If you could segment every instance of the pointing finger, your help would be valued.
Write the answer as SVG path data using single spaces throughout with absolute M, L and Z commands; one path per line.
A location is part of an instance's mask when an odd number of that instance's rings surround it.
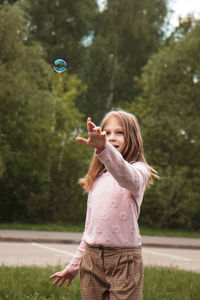
M 96 125 L 92 122 L 90 116 L 87 121 L 87 126 L 88 132 L 92 132 L 94 127 L 96 127 Z
M 81 137 L 76 137 L 76 141 L 84 144 L 87 144 L 87 140 Z

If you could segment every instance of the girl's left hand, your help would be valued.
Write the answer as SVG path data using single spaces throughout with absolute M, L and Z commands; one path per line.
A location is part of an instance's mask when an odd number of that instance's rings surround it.
M 49 277 L 49 279 L 53 279 L 56 278 L 56 279 L 53 283 L 54 285 L 58 285 L 58 287 L 61 287 L 68 279 L 67 286 L 68 287 L 70 285 L 75 276 L 72 274 L 66 269 L 63 270 L 54 274 Z
M 100 127 L 97 127 L 92 121 L 91 123 L 91 118 L 88 118 L 87 121 L 88 137 L 89 135 L 88 139 L 85 139 L 81 137 L 76 137 L 76 141 L 81 143 L 85 144 L 90 147 L 97 148 L 98 150 L 102 150 L 105 148 L 106 140 L 106 134 L 104 131 L 102 132 Z

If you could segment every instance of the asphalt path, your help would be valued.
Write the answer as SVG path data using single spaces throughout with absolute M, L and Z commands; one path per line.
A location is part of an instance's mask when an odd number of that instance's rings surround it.
M 54 266 L 58 265 L 62 267 L 62 268 L 66 266 L 76 252 L 78 245 L 76 244 L 47 243 L 29 242 L 24 243 L 22 242 L 0 242 L 0 265 L 17 266 L 29 266 L 33 265 L 40 266 L 45 266 L 49 265 Z M 145 266 L 153 266 L 172 267 L 189 271 L 200 272 L 200 249 L 183 249 L 155 247 L 143 247 L 143 258 Z

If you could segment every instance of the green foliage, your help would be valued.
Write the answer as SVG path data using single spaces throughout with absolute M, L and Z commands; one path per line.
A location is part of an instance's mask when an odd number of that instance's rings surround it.
M 182 21 L 169 38 L 164 42 L 163 26 L 167 12 L 166 0 L 108 0 L 105 11 L 99 11 L 95 0 L 45 1 L 27 0 L 25 1 L 1 1 L 0 12 L 0 176 L 1 210 L 0 221 L 80 223 L 84 221 L 86 198 L 77 182 L 79 177 L 85 176 L 93 150 L 75 142 L 76 135 L 85 135 L 86 129 L 83 123 L 89 115 L 97 124 L 104 113 L 114 107 L 127 108 L 138 116 L 142 129 L 145 151 L 149 163 L 158 170 L 161 180 L 151 189 L 147 191 L 142 208 L 141 224 L 171 228 L 199 229 L 200 211 L 199 196 L 199 151 L 200 71 L 198 62 L 200 58 L 200 24 L 190 17 Z M 52 62 L 59 57 L 67 60 L 68 66 L 67 72 L 60 74 L 53 72 Z
M 30 19 L 30 28 L 31 34 L 28 41 L 40 41 L 47 52 L 48 63 L 52 63 L 55 59 L 60 57 L 66 60 L 69 65 L 70 73 L 76 73 L 88 87 L 87 93 L 76 99 L 76 104 L 81 112 L 94 118 L 96 122 L 99 122 L 105 112 L 109 110 L 114 106 L 118 106 L 125 101 L 131 101 L 137 94 L 137 90 L 133 89 L 132 81 L 134 76 L 141 74 L 141 68 L 145 65 L 150 55 L 156 51 L 161 43 L 164 34 L 162 28 L 167 11 L 166 0 L 113 0 L 109 0 L 107 4 L 107 8 L 102 12 L 98 10 L 97 1 L 93 0 L 81 1 L 83 0 L 72 0 L 68 1 L 60 0 L 55 1 L 53 0 L 44 1 L 28 0 L 22 2 L 21 6 L 29 13 Z
M 19 0 L 0 0 L 0 5 L 2 5 L 6 3 L 13 4 Z
M 63 58 L 71 65 L 72 73 L 77 72 L 81 66 L 84 56 L 85 50 L 81 40 L 91 32 L 92 28 L 92 23 L 97 11 L 97 4 L 95 0 L 75 0 L 77 1 L 71 0 L 66 1 L 64 0 L 28 0 L 21 3 L 22 8 L 28 12 L 30 17 L 30 30 L 31 32 L 30 41 L 35 40 L 40 41 L 47 52 L 47 58 L 49 63 L 51 63 L 58 58 Z
M 164 172 L 160 168 L 160 174 L 164 174 L 159 182 L 156 182 L 154 187 L 147 191 L 143 203 L 141 217 L 141 223 L 151 226 L 155 226 L 163 228 L 184 228 L 188 230 L 197 229 L 199 230 L 199 189 L 198 185 L 200 173 L 191 172 L 189 168 L 175 168 L 172 166 L 166 168 Z
M 26 24 L 26 17 L 17 5 L 10 6 L 6 4 L 0 8 L 0 118 L 0 160 L 1 170 L 0 175 L 1 205 L 2 209 L 0 219 L 4 221 L 24 220 L 35 221 L 53 221 L 58 220 L 68 222 L 80 220 L 84 215 L 85 203 L 82 199 L 82 192 L 77 183 L 79 177 L 84 173 L 87 158 L 91 153 L 88 149 L 80 147 L 75 141 L 75 136 L 83 132 L 82 125 L 83 115 L 79 113 L 74 103 L 76 97 L 85 92 L 86 88 L 75 75 L 62 74 L 54 73 L 53 69 L 46 63 L 45 52 L 39 43 L 27 43 L 30 31 Z
M 199 159 L 200 135 L 200 120 L 199 116 L 200 106 L 200 87 L 199 83 L 200 75 L 200 69 L 197 63 L 200 58 L 200 23 L 196 22 L 192 29 L 179 37 L 171 40 L 168 45 L 162 47 L 158 53 L 153 56 L 145 67 L 140 81 L 137 79 L 138 85 L 143 91 L 143 95 L 134 103 L 130 107 L 131 111 L 137 115 L 141 124 L 144 138 L 144 146 L 151 165 L 157 169 L 161 178 L 160 182 L 147 193 L 143 206 L 142 215 L 141 219 L 147 224 L 157 223 L 164 227 L 183 227 L 189 229 L 196 229 L 200 227 L 199 220 L 200 212 L 199 197 L 200 189 L 198 184 L 200 177 L 199 169 L 200 165 Z
M 44 50 L 37 44 L 26 46 L 26 38 L 29 32 L 26 30 L 24 14 L 16 5 L 12 6 L 5 4 L 0 10 L 0 20 L 1 24 L 0 29 L 0 132 L 1 158 L 3 162 L 3 175 L 0 182 L 2 209 L 3 215 L 12 217 L 18 215 L 25 203 L 21 203 L 21 199 L 26 198 L 30 194 L 29 189 L 33 182 L 29 182 L 30 178 L 30 168 L 37 158 L 30 151 L 30 146 L 36 144 L 39 148 L 38 142 L 39 136 L 34 133 L 39 130 L 39 121 L 41 113 L 46 114 L 42 103 L 47 100 L 47 94 L 46 90 L 48 85 L 47 77 L 48 71 L 48 67 L 44 59 Z
M 83 80 L 86 80 L 88 87 L 86 105 L 79 108 L 85 113 L 92 115 L 96 120 L 100 121 L 104 113 L 117 106 L 123 106 L 125 101 L 131 102 L 137 95 L 137 91 L 133 85 L 133 77 L 140 75 L 142 67 L 145 65 L 148 59 L 158 48 L 161 43 L 163 36 L 163 31 L 161 30 L 167 11 L 165 0 L 142 0 L 132 0 L 128 1 L 124 0 L 108 0 L 106 9 L 98 14 L 94 24 L 92 44 L 87 47 L 87 54 L 84 64 L 82 75 Z M 92 107 L 87 104 L 93 103 Z
M 12 267 L 0 266 L 0 299 L 5 300 L 9 299 L 16 300 L 43 300 L 47 299 L 52 300 L 75 300 L 81 299 L 81 292 L 79 279 L 78 277 L 73 280 L 71 286 L 67 288 L 64 286 L 60 288 L 53 286 L 51 281 L 48 279 L 50 275 L 62 268 L 60 266 L 54 267 L 49 266 L 44 268 L 38 267 Z M 169 268 L 157 268 L 150 267 L 145 268 L 144 277 L 144 285 L 143 296 L 144 300 L 198 300 L 199 298 L 200 275 L 197 273 L 187 272 Z

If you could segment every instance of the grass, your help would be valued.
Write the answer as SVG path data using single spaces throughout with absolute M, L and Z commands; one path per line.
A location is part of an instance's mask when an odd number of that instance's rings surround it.
M 53 223 L 47 224 L 33 224 L 11 223 L 3 223 L 1 224 L 0 225 L 0 229 L 6 229 L 27 230 L 34 230 L 51 231 L 72 232 L 83 232 L 84 230 L 84 223 L 80 224 L 51 224 Z M 140 231 L 141 235 L 161 236 L 176 237 L 200 238 L 200 230 L 196 231 L 189 231 L 178 229 L 168 229 L 150 228 L 142 226 L 140 226 Z
M 55 224 L 51 223 L 43 224 L 31 224 L 13 223 L 0 223 L 0 229 L 6 229 L 23 230 L 50 231 L 70 232 L 83 232 L 84 230 L 84 224 Z
M 141 235 L 161 236 L 172 237 L 179 237 L 196 238 L 200 238 L 200 230 L 196 231 L 190 231 L 179 229 L 170 229 L 166 228 L 162 229 L 156 228 L 149 228 L 142 226 L 140 226 L 140 231 Z
M 52 300 L 81 300 L 81 294 L 79 278 L 75 278 L 70 287 L 67 288 L 64 286 L 60 288 L 53 286 L 51 281 L 47 278 L 52 274 L 62 268 L 60 266 L 54 267 L 49 266 L 44 268 L 36 267 L 14 267 L 0 266 L 0 300 L 46 300 L 44 299 Z M 158 268 L 147 267 L 145 268 L 143 300 L 199 300 L 200 273 L 193 273 L 170 268 Z
M 175 268 L 155 268 L 149 267 L 145 269 L 144 286 L 144 300 L 199 300 L 200 273 L 196 273 L 184 271 L 181 271 Z
M 43 268 L 37 267 L 14 267 L 0 266 L 0 300 L 42 300 L 46 299 L 51 300 L 69 300 L 81 299 L 81 294 L 79 280 L 77 277 L 69 288 L 60 288 L 53 286 L 51 280 L 50 282 L 49 276 L 62 268 L 60 267 L 47 267 Z

